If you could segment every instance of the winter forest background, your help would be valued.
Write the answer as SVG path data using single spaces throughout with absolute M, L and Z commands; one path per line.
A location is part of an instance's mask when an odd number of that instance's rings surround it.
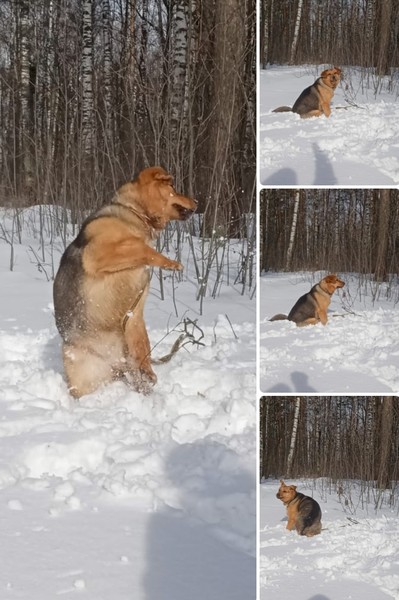
M 61 0 L 3 0 L 0 4 L 0 188 L 3 202 L 16 207 L 55 203 L 71 209 L 81 219 L 81 211 L 94 208 L 110 198 L 115 188 L 146 166 L 160 164 L 174 175 L 177 188 L 198 199 L 205 231 L 237 236 L 242 233 L 242 214 L 254 211 L 255 191 L 255 37 L 256 11 L 255 0 L 227 0 L 215 3 L 211 0 Z
M 358 273 L 363 281 L 391 283 L 396 288 L 397 278 L 399 271 L 399 190 L 342 189 L 294 190 L 262 190 L 260 208 L 260 232 L 261 248 L 260 265 L 261 271 L 315 271 L 324 269 L 333 272 L 349 273 L 354 272 Z
M 332 0 L 325 2 L 318 0 L 299 0 L 295 2 L 288 0 L 261 0 L 260 59 L 264 69 L 267 64 L 280 63 L 300 64 L 305 63 L 330 63 L 340 65 L 356 65 L 364 67 L 374 67 L 377 75 L 396 75 L 391 68 L 399 66 L 399 48 L 398 44 L 399 16 L 396 0 Z

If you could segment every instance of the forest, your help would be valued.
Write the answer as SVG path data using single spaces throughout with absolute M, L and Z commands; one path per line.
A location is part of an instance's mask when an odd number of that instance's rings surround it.
M 390 489 L 394 492 L 399 479 L 399 403 L 397 398 L 372 396 L 362 397 L 331 396 L 277 397 L 261 397 L 260 406 L 260 478 L 282 477 L 330 478 L 334 481 L 345 479 L 356 479 L 373 484 L 382 489 Z
M 83 211 L 96 207 L 109 199 L 116 188 L 146 166 L 160 164 L 174 175 L 176 187 L 198 200 L 206 231 L 217 229 L 226 235 L 240 235 L 242 215 L 255 210 L 255 52 L 256 0 L 226 0 L 220 3 L 209 0 L 102 0 L 2 0 L 0 7 L 0 174 L 1 204 L 15 207 L 53 203 L 72 209 L 78 219 Z
M 373 190 L 369 189 L 312 189 L 300 190 L 278 189 L 280 190 L 261 190 L 260 213 L 260 240 L 261 250 L 260 263 L 261 271 L 269 271 L 328 270 L 332 272 L 354 272 L 369 276 L 375 281 L 395 281 L 399 272 L 399 191 L 394 189 Z
M 398 44 L 399 26 L 399 13 L 396 0 L 331 0 L 327 2 L 320 0 L 261 0 L 260 7 L 261 30 L 260 35 L 260 60 L 264 69 L 268 64 L 281 63 L 299 64 L 308 63 L 329 63 L 341 65 L 354 65 L 374 68 L 379 75 L 388 75 L 397 76 L 392 68 L 399 66 L 399 48 Z

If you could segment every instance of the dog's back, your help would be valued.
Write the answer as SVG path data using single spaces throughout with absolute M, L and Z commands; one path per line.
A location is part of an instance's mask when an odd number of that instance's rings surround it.
M 318 91 L 319 82 L 319 78 L 316 82 L 304 90 L 302 92 L 295 102 L 292 108 L 292 112 L 299 114 L 301 117 L 310 113 L 315 110 L 320 110 L 320 101 Z
M 75 331 L 83 331 L 87 323 L 85 305 L 85 298 L 82 292 L 82 285 L 85 277 L 82 258 L 82 251 L 87 243 L 86 232 L 86 226 L 100 214 L 100 210 L 97 213 L 85 220 L 77 237 L 66 249 L 61 258 L 60 265 L 54 281 L 53 294 L 55 313 L 55 318 L 57 329 L 65 342 L 72 337 Z
M 317 310 L 317 303 L 315 297 L 319 284 L 317 284 L 312 287 L 310 291 L 299 298 L 292 308 L 287 317 L 287 319 L 296 323 L 296 324 L 306 322 L 309 318 L 314 318 Z
M 299 492 L 297 492 L 295 500 L 297 503 L 297 512 L 298 510 L 295 526 L 296 530 L 299 535 L 311 536 L 316 535 L 321 533 L 321 509 L 316 500 Z

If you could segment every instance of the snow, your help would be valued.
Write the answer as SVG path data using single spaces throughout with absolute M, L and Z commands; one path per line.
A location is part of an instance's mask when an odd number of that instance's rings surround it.
M 273 108 L 283 105 L 292 106 L 301 92 L 315 81 L 325 66 L 305 66 L 275 66 L 259 71 L 259 174 L 261 184 L 269 186 L 301 186 L 305 185 L 348 186 L 391 186 L 399 184 L 399 112 L 397 91 L 387 91 L 388 85 L 385 81 L 378 82 L 369 73 L 366 80 L 358 68 L 342 67 L 344 78 L 336 90 L 332 102 L 332 115 L 328 118 L 324 117 L 304 119 L 293 113 L 272 113 Z M 373 91 L 380 82 L 381 86 L 377 94 Z M 350 106 L 346 109 L 334 110 L 344 106 Z
M 397 510 L 385 503 L 376 510 L 371 498 L 367 499 L 358 484 L 352 481 L 339 482 L 344 489 L 340 496 L 337 492 L 338 486 L 330 486 L 323 480 L 312 481 L 308 480 L 298 481 L 286 480 L 286 484 L 296 484 L 300 492 L 315 498 L 322 508 L 322 534 L 309 538 L 285 529 L 287 520 L 285 507 L 276 497 L 279 484 L 277 480 L 268 479 L 262 482 L 260 492 L 260 557 L 259 561 L 261 600 L 279 600 L 283 597 L 301 600 L 385 600 L 399 598 L 399 523 Z
M 255 301 L 237 285 L 220 285 L 218 297 L 204 299 L 202 316 L 195 296 L 198 287 L 188 242 L 182 245 L 182 261 L 187 269 L 181 281 L 168 274 L 163 281 L 165 300 L 161 301 L 159 283 L 154 275 L 146 309 L 146 319 L 155 359 L 167 353 L 183 328 L 182 318 L 190 319 L 188 327 L 202 343 L 187 345 L 166 364 L 154 367 L 159 381 L 152 394 L 144 397 L 118 381 L 76 401 L 69 396 L 63 376 L 60 339 L 54 325 L 51 275 L 57 266 L 63 246 L 53 221 L 41 240 L 38 207 L 21 211 L 22 244 L 14 237 L 14 265 L 10 272 L 12 211 L 3 211 L 0 220 L 7 235 L 0 235 L 0 267 L 2 282 L 0 322 L 0 493 L 2 539 L 0 598 L 40 600 L 80 597 L 90 600 L 157 600 L 164 598 L 182 600 L 255 598 L 255 454 Z M 232 241 L 230 250 L 231 272 L 242 243 Z M 49 222 L 54 218 L 54 209 L 42 207 Z
M 382 286 L 374 302 L 372 297 L 376 290 L 359 281 L 359 277 L 351 274 L 338 274 L 346 283 L 344 288 L 334 293 L 328 312 L 329 320 L 325 327 L 321 324 L 300 328 L 290 321 L 268 321 L 272 316 L 281 312 L 287 314 L 298 298 L 306 292 L 327 273 L 267 273 L 260 278 L 260 387 L 263 393 L 305 393 L 310 392 L 331 394 L 362 393 L 381 394 L 399 392 L 399 342 L 396 333 L 399 326 L 399 312 L 397 308 L 397 295 Z

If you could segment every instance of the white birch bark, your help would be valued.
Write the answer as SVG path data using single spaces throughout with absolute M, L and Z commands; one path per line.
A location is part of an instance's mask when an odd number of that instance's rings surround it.
M 172 61 L 172 69 L 169 89 L 171 124 L 171 142 L 179 146 L 186 127 L 188 104 L 188 92 L 187 77 L 189 56 L 188 55 L 188 35 L 187 37 L 189 11 L 192 7 L 188 7 L 186 2 L 180 0 L 175 3 L 172 18 L 172 43 L 171 47 Z
M 94 138 L 93 129 L 94 125 L 93 112 L 93 41 L 92 16 L 93 0 L 83 0 L 82 7 L 83 12 L 82 27 L 83 46 L 82 53 L 82 67 L 81 71 L 82 75 L 82 129 L 83 149 L 85 154 L 91 154 Z
M 303 0 L 299 0 L 298 2 L 298 6 L 296 19 L 295 26 L 293 41 L 291 46 L 290 59 L 290 63 L 291 65 L 294 61 L 295 56 L 298 42 L 299 35 L 299 31 L 301 19 L 303 3 Z
M 33 101 L 31 97 L 32 87 L 31 89 L 30 75 L 31 55 L 30 40 L 31 32 L 29 2 L 28 0 L 19 0 L 19 15 L 20 19 L 19 23 L 20 35 L 20 101 L 21 109 L 20 132 L 19 142 L 20 146 L 20 151 L 23 157 L 23 169 L 24 183 L 28 189 L 31 185 L 33 176 L 32 153 L 31 155 L 33 136 L 32 125 L 33 119 L 30 113 Z
M 111 37 L 110 12 L 110 4 L 109 0 L 102 0 L 102 26 L 103 48 L 103 72 L 104 84 L 103 88 L 105 120 L 105 131 L 109 141 L 112 134 L 111 119 L 112 101 L 111 78 L 112 60 Z
M 286 265 L 286 270 L 289 270 L 291 265 L 293 251 L 296 232 L 299 207 L 300 197 L 300 192 L 298 189 L 295 194 L 294 207 L 293 217 L 287 254 Z
M 291 437 L 290 447 L 287 459 L 287 477 L 290 477 L 291 473 L 294 454 L 297 435 L 298 428 L 301 400 L 300 396 L 295 399 L 295 406 L 294 419 Z

